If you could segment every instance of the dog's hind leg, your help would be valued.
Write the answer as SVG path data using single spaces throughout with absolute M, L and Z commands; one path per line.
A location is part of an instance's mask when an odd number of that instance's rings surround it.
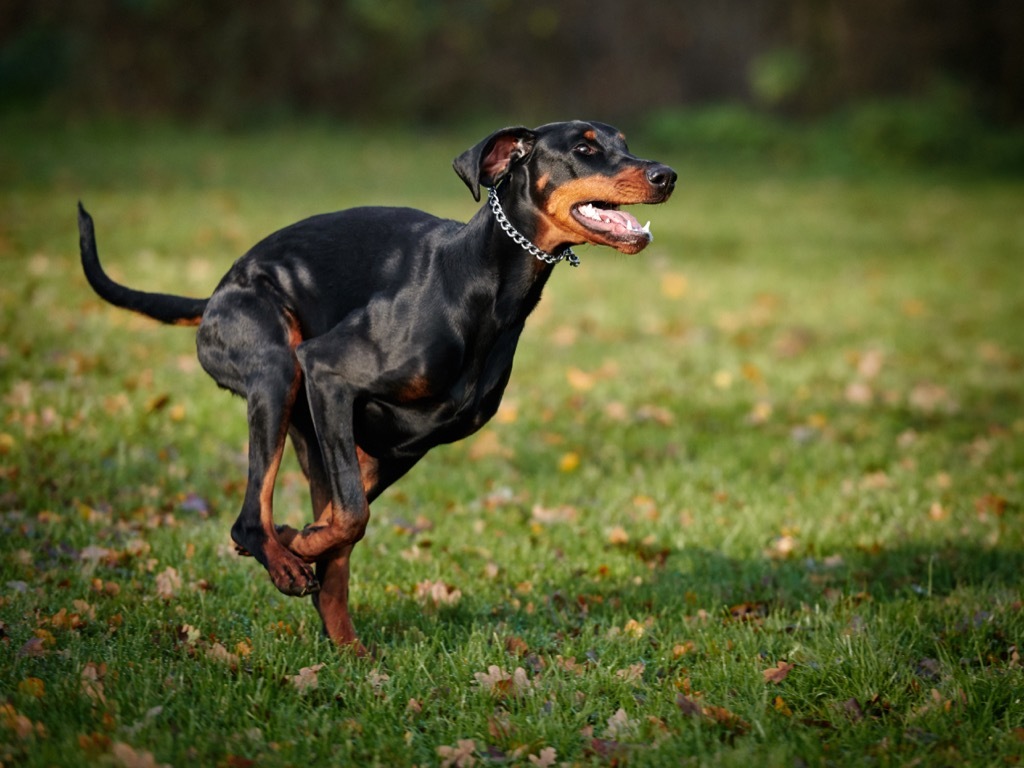
M 249 433 L 249 463 L 247 487 L 241 510 L 231 530 L 232 537 L 239 549 L 252 555 L 266 568 L 275 586 L 284 594 L 302 596 L 316 591 L 318 584 L 312 569 L 279 541 L 273 518 L 273 491 L 286 440 L 292 407 L 302 384 L 302 375 L 293 350 L 301 340 L 295 320 L 278 308 L 241 291 L 225 291 L 230 300 L 221 311 L 220 293 L 212 298 L 197 335 L 197 345 L 201 364 L 220 384 L 246 398 Z

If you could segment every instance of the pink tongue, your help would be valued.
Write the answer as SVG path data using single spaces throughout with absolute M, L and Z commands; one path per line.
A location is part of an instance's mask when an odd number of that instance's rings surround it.
M 629 213 L 616 210 L 600 210 L 599 214 L 602 220 L 610 224 L 614 227 L 620 228 L 624 231 L 640 229 L 640 225 L 637 219 Z

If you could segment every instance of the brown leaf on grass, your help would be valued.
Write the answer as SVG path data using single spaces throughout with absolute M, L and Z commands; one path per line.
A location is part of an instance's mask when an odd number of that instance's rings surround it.
M 181 579 L 176 569 L 169 566 L 161 573 L 156 576 L 156 590 L 159 597 L 164 600 L 170 600 L 176 597 L 182 585 Z
M 117 553 L 107 548 L 93 545 L 91 545 L 82 549 L 79 553 L 79 560 L 94 564 L 102 561 L 110 563 L 112 558 L 116 563 Z
M 786 717 L 792 717 L 792 711 L 781 696 L 776 696 L 773 703 L 774 709 L 782 715 Z
M 626 668 L 620 669 L 615 672 L 616 677 L 628 683 L 636 683 L 642 680 L 645 669 L 645 665 L 642 661 L 631 665 Z
M 959 404 L 946 387 L 930 382 L 923 382 L 916 385 L 909 394 L 907 400 L 909 406 L 912 410 L 927 414 L 944 413 L 951 414 L 959 410 Z
M 37 636 L 31 638 L 23 644 L 17 653 L 17 657 L 32 658 L 38 658 L 46 655 L 45 640 L 41 637 Z
M 1009 503 L 1006 498 L 994 493 L 989 493 L 976 499 L 974 503 L 975 509 L 979 519 L 983 520 L 987 519 L 989 514 L 999 517 L 1003 517 L 1007 508 Z
M 49 624 L 56 629 L 63 630 L 74 630 L 81 629 L 85 624 L 80 614 L 69 612 L 66 608 L 62 608 L 49 619 Z
M 566 378 L 571 388 L 581 392 L 585 392 L 591 390 L 594 386 L 596 382 L 596 377 L 592 374 L 575 367 L 571 367 L 566 370 Z
M 492 715 L 488 715 L 488 733 L 494 741 L 503 743 L 508 742 L 516 730 L 507 711 L 499 709 Z
M 696 651 L 696 644 L 692 641 L 686 641 L 683 643 L 678 643 L 673 646 L 672 651 L 672 657 L 675 659 L 679 659 L 687 655 Z
M 158 764 L 155 759 L 152 753 L 141 750 L 137 750 L 127 744 L 121 742 L 117 742 L 112 745 L 111 751 L 115 764 L 123 768 L 170 768 L 169 764 Z
M 478 762 L 474 754 L 477 748 L 474 739 L 460 739 L 455 747 L 444 745 L 436 747 L 437 756 L 442 757 L 441 768 L 471 768 Z
M 586 669 L 585 665 L 576 661 L 575 657 L 564 657 L 560 655 L 556 655 L 555 663 L 557 667 L 567 672 L 580 676 L 585 674 Z
M 702 716 L 703 712 L 702 706 L 694 699 L 681 693 L 676 696 L 676 703 L 683 715 L 691 717 L 697 717 Z
M 636 412 L 635 417 L 638 422 L 653 422 L 661 426 L 672 426 L 675 420 L 674 414 L 665 407 L 653 404 L 640 405 Z
M 206 651 L 207 658 L 227 665 L 233 670 L 237 669 L 241 659 L 235 654 L 230 652 L 219 642 L 214 642 Z
M 454 606 L 461 600 L 462 594 L 460 590 L 441 581 L 425 580 L 415 585 L 414 592 L 415 596 L 421 603 L 435 607 L 448 606 Z
M 17 687 L 19 694 L 34 698 L 42 698 L 45 694 L 45 683 L 42 679 L 35 677 L 27 677 L 19 682 Z
M 768 608 L 767 604 L 760 602 L 746 602 L 729 607 L 729 618 L 738 621 L 744 621 L 756 623 L 761 622 L 768 613 Z
M 629 533 L 621 526 L 615 526 L 607 531 L 607 539 L 608 543 L 614 546 L 621 546 L 627 544 L 629 541 Z
M 736 714 L 723 707 L 703 704 L 695 698 L 679 693 L 676 698 L 676 704 L 685 716 L 702 718 L 721 726 L 735 735 L 743 735 L 749 731 L 750 725 Z
M 384 673 L 379 672 L 377 669 L 372 669 L 367 675 L 366 680 L 369 683 L 375 694 L 380 695 L 381 694 L 386 683 L 390 680 L 390 676 Z
M 518 657 L 523 657 L 529 653 L 529 646 L 522 638 L 512 635 L 505 639 L 505 648 L 508 653 Z
M 485 429 L 472 439 L 469 446 L 468 455 L 471 460 L 476 461 L 489 457 L 512 458 L 513 452 L 501 444 L 499 433 L 493 429 Z
M 856 405 L 866 405 L 871 404 L 874 399 L 874 392 L 869 384 L 863 381 L 858 380 L 850 383 L 846 388 L 844 392 L 844 397 L 847 402 Z
M 551 747 L 546 747 L 540 751 L 540 756 L 532 754 L 528 755 L 528 759 L 530 763 L 538 768 L 550 768 L 555 765 L 557 757 L 557 752 L 555 748 Z
M 320 663 L 307 667 L 301 668 L 298 675 L 285 677 L 298 691 L 303 692 L 318 688 L 318 673 L 327 665 Z
M 591 738 L 586 744 L 584 748 L 584 754 L 589 757 L 597 757 L 605 763 L 609 765 L 614 766 L 622 764 L 627 756 L 627 747 L 615 740 L 595 738 Z
M 496 665 L 490 665 L 486 673 L 475 673 L 474 678 L 481 688 L 497 698 L 517 698 L 530 692 L 532 684 L 527 675 L 525 669 L 518 667 L 510 674 Z
M 107 671 L 107 667 L 105 663 L 97 664 L 93 662 L 88 662 L 82 671 L 80 676 L 82 692 L 96 704 L 106 706 L 107 702 L 105 698 L 104 687 L 103 681 Z
M 785 533 L 772 540 L 765 552 L 766 556 L 773 559 L 785 559 L 791 557 L 797 548 L 798 544 L 797 539 L 789 533 Z
M 704 715 L 729 731 L 736 735 L 743 735 L 749 731 L 750 725 L 737 715 L 726 708 L 717 706 L 710 705 L 703 708 Z
M 623 708 L 619 708 L 614 714 L 607 719 L 606 735 L 610 739 L 616 740 L 630 736 L 635 732 L 637 726 L 637 722 L 629 717 Z
M 784 681 L 795 665 L 784 661 L 779 661 L 775 666 L 762 671 L 763 676 L 766 683 L 778 684 Z
M 551 508 L 547 508 L 536 503 L 531 510 L 531 521 L 544 525 L 574 522 L 578 516 L 578 510 L 574 507 L 567 505 Z
M 0 729 L 12 732 L 16 738 L 23 741 L 31 739 L 34 735 L 45 735 L 45 727 L 40 723 L 35 723 L 26 716 L 20 713 L 9 703 L 0 704 Z

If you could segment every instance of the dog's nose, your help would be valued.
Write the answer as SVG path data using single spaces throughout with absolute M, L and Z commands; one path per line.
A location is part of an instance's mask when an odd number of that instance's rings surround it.
M 651 185 L 657 188 L 667 191 L 671 191 L 674 187 L 677 177 L 676 172 L 668 166 L 661 164 L 654 164 L 647 169 L 646 174 L 648 180 Z

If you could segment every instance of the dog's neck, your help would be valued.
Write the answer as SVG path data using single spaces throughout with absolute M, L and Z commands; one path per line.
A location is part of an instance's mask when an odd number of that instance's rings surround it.
M 552 266 L 565 259 L 573 267 L 578 267 L 580 263 L 579 257 L 574 253 L 571 247 L 567 247 L 556 254 L 549 253 L 534 245 L 531 241 L 518 231 L 508 219 L 501 205 L 496 187 L 489 190 L 488 199 L 488 205 L 502 231 L 514 242 L 530 255 L 543 262 Z

